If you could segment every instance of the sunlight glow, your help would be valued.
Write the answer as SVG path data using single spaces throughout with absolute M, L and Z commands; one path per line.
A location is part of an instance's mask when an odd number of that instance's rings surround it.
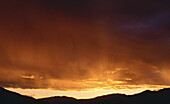
M 40 98 L 50 97 L 55 96 L 64 96 L 73 97 L 77 99 L 86 99 L 93 98 L 99 96 L 110 94 L 115 94 L 119 93 L 121 94 L 132 95 L 138 93 L 139 93 L 145 90 L 149 90 L 156 91 L 163 88 L 170 88 L 170 86 L 153 85 L 120 85 L 118 90 L 118 86 L 117 87 L 117 89 L 113 89 L 116 88 L 115 86 L 108 88 L 104 88 L 98 89 L 100 88 L 85 90 L 87 91 L 72 91 L 74 90 L 66 91 L 61 91 L 50 89 L 29 89 L 13 88 L 5 88 L 8 90 L 13 91 L 19 93 L 23 95 L 31 96 L 37 99 Z

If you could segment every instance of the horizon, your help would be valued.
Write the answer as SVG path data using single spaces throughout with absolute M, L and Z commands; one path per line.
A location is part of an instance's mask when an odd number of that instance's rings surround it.
M 72 97 L 76 99 L 89 99 L 105 95 L 114 94 L 122 94 L 131 95 L 139 93 L 145 91 L 144 89 L 141 89 L 129 91 L 125 90 L 127 91 L 121 91 L 109 90 L 105 90 L 89 91 L 58 91 L 54 90 L 38 89 L 19 89 L 5 88 L 10 91 L 16 92 L 22 95 L 30 96 L 36 99 L 46 98 L 51 97 L 60 96 L 60 97 L 64 96 L 68 97 Z
M 141 93 L 147 90 L 154 91 L 158 91 L 166 88 L 170 88 L 170 86 L 165 86 L 161 88 L 149 88 L 151 89 L 145 88 L 134 89 L 128 90 L 129 89 L 123 90 L 98 90 L 92 91 L 94 90 L 89 91 L 91 90 L 85 91 L 59 91 L 51 89 L 28 89 L 14 88 L 16 89 L 12 88 L 4 88 L 10 91 L 12 91 L 18 93 L 22 95 L 24 95 L 32 97 L 36 99 L 46 98 L 55 97 L 64 97 L 62 96 L 71 97 L 77 99 L 91 99 L 102 96 L 113 94 L 118 94 L 133 95 Z
M 170 94 L 170 88 L 165 88 L 157 91 L 153 91 L 147 90 L 137 94 L 133 95 L 117 94 L 113 94 L 98 96 L 94 98 L 86 99 L 77 99 L 73 97 L 63 96 L 55 96 L 38 99 L 36 99 L 32 97 L 23 95 L 12 91 L 12 92 L 8 90 L 4 89 L 0 87 L 1 90 L 0 91 L 3 92 L 0 96 L 1 102 L 4 104 L 24 104 L 22 103 L 37 104 L 72 104 L 76 103 L 77 104 L 90 104 L 88 103 L 103 104 L 103 103 L 110 104 L 114 103 L 117 104 L 124 104 L 122 103 L 130 104 L 134 103 L 143 104 L 143 103 L 148 104 L 153 104 L 151 103 L 157 104 L 168 103 L 170 102 L 169 98 Z

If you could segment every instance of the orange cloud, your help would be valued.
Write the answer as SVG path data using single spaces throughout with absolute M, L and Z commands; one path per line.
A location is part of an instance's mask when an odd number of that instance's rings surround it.
M 119 89 L 117 90 L 128 89 L 145 88 L 163 88 L 169 86 L 169 65 L 170 60 L 169 35 L 168 25 L 169 19 L 166 18 L 170 15 L 166 10 L 166 5 L 156 2 L 153 8 L 147 5 L 153 4 L 151 2 L 145 3 L 146 1 L 137 4 L 139 6 L 130 6 L 136 1 L 127 3 L 116 2 L 108 2 L 101 0 L 99 2 L 76 1 L 72 3 L 66 0 L 68 2 L 49 1 L 43 0 L 42 2 L 29 0 L 31 1 L 15 1 L 11 2 L 7 1 L 3 1 L 0 5 L 0 11 L 2 15 L 0 18 L 1 23 L 0 26 L 0 86 L 7 87 L 29 89 L 49 89 L 47 88 L 63 91 L 76 90 L 78 91 L 94 89 L 104 89 L 108 90 Z M 143 9 L 143 4 L 147 7 Z

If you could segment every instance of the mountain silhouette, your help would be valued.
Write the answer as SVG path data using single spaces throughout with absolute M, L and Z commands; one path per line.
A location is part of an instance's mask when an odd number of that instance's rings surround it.
M 54 97 L 39 99 L 41 101 L 48 102 L 50 104 L 170 104 L 170 89 L 161 89 L 163 90 L 155 91 L 151 91 L 147 90 L 141 93 L 133 95 L 117 94 L 112 94 L 103 96 L 95 97 L 97 98 L 87 99 L 82 99 L 78 100 L 73 98 L 67 97 Z
M 147 90 L 141 93 L 133 95 L 117 94 L 112 94 L 89 99 L 77 99 L 70 97 L 63 96 L 61 97 L 58 96 L 54 97 L 45 98 L 39 99 L 35 99 L 31 97 L 21 95 L 17 93 L 10 91 L 7 90 L 1 87 L 0 88 L 0 104 L 170 104 L 170 88 L 163 89 L 158 91 L 151 91 Z
M 17 93 L 10 91 L 7 90 L 1 87 L 0 88 L 0 104 L 46 104 L 41 102 L 42 101 L 37 101 L 37 100 L 31 97 L 21 95 Z

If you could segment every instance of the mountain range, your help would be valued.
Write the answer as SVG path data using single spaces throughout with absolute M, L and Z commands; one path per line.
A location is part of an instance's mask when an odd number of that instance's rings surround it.
M 53 97 L 39 99 L 35 99 L 31 97 L 22 95 L 11 91 L 9 91 L 1 87 L 0 88 L 0 104 L 170 104 L 170 88 L 163 89 L 158 91 L 151 91 L 147 90 L 141 93 L 133 95 L 117 94 L 112 94 L 89 99 L 77 99 L 70 97 L 63 96 L 61 97 L 57 96 Z

